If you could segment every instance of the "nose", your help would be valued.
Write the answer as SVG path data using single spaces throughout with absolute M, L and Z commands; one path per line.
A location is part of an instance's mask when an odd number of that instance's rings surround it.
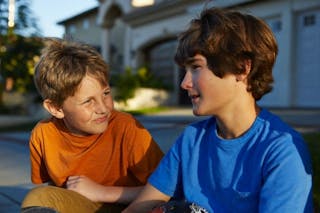
M 192 87 L 192 82 L 191 73 L 188 71 L 186 71 L 183 79 L 180 85 L 181 88 L 185 90 L 187 90 L 187 89 Z
M 98 100 L 100 101 L 96 101 L 95 108 L 95 112 L 98 114 L 105 114 L 108 110 L 108 109 L 104 100 Z

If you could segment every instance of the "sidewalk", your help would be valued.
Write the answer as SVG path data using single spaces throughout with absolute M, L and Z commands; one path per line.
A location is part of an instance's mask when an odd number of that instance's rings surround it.
M 27 138 L 29 137 L 29 133 L 13 133 L 9 134 L 1 134 L 0 139 L 0 172 L 0 213 L 13 213 L 20 212 L 20 205 L 23 198 L 29 189 L 33 186 L 30 182 L 29 174 L 30 172 L 29 159 L 29 155 L 27 143 Z

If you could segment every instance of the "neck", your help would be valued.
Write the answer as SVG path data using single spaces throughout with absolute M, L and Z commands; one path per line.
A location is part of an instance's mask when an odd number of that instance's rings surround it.
M 226 139 L 231 139 L 236 138 L 241 136 L 248 131 L 254 122 L 260 111 L 260 108 L 255 104 L 253 104 L 251 108 L 248 108 L 247 106 L 243 108 L 243 111 L 241 108 L 234 111 L 233 112 L 235 113 L 230 113 L 224 116 L 221 116 L 217 117 L 217 131 L 219 136 Z

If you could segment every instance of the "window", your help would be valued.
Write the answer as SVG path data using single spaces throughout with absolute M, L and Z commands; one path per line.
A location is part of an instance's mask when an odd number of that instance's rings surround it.
M 89 29 L 90 23 L 88 19 L 84 19 L 86 20 L 83 20 L 83 29 Z
M 275 18 L 270 18 L 265 20 L 268 24 L 273 32 L 276 33 L 281 31 L 283 26 L 282 27 L 282 22 L 280 18 L 278 17 L 273 17 Z
M 306 26 L 312 26 L 316 24 L 316 18 L 314 14 L 310 14 L 312 15 L 307 15 L 303 17 L 303 25 Z
M 76 32 L 76 26 L 72 24 L 73 25 L 68 26 L 68 29 L 69 33 L 70 33 L 72 34 Z
M 276 20 L 271 23 L 271 27 L 273 31 L 274 32 L 280 32 L 282 28 L 282 22 L 280 20 Z

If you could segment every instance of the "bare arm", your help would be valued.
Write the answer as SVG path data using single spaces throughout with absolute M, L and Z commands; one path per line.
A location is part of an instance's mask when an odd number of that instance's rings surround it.
M 104 186 L 97 183 L 85 176 L 70 176 L 67 181 L 66 185 L 67 189 L 77 192 L 82 195 L 95 202 L 118 203 L 127 204 L 133 201 L 143 189 L 143 186 L 135 187 L 131 187 L 109 186 Z
M 165 194 L 164 194 L 158 190 L 148 183 L 144 188 L 141 193 L 122 213 L 145 213 L 150 212 L 151 209 L 161 203 L 169 201 L 170 197 Z

